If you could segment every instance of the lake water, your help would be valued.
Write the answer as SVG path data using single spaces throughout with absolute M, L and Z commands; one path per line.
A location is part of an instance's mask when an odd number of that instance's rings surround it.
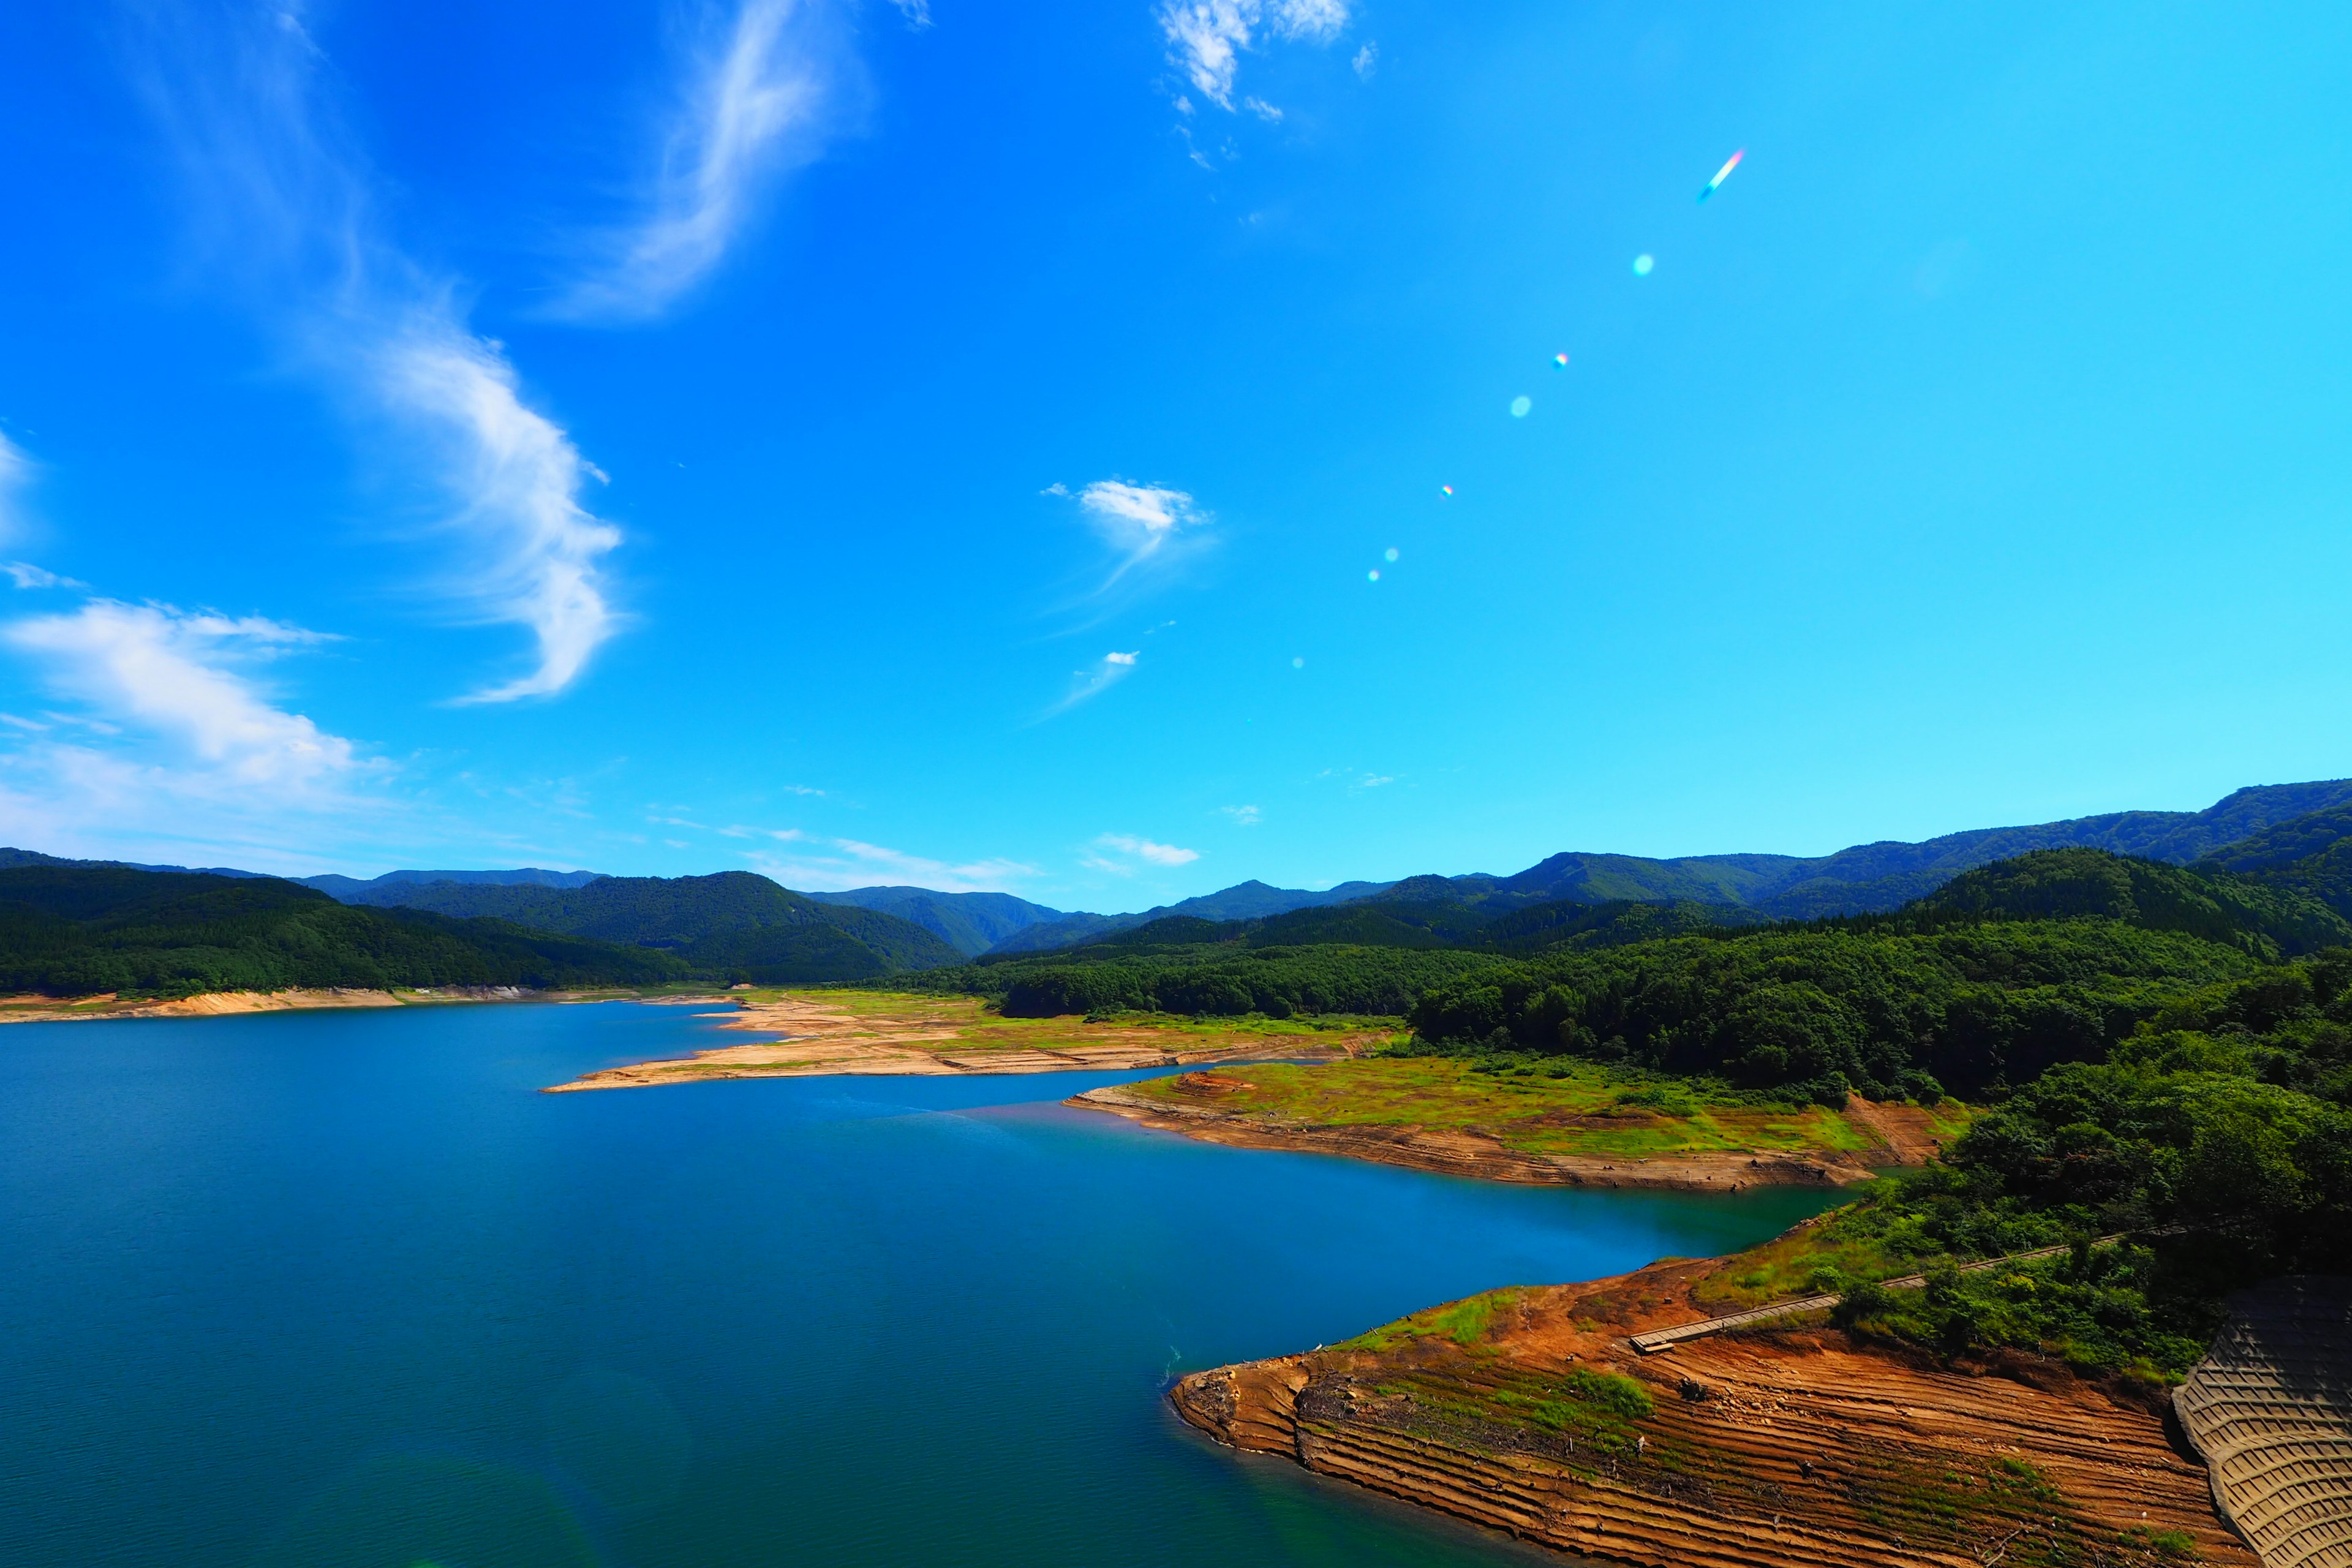
M 1145 1075 L 764 1080 L 549 1097 L 531 1091 L 593 1068 L 719 1043 L 688 1009 L 612 1003 L 12 1026 L 0 1030 L 0 1563 L 352 1568 L 838 1564 L 1487 1564 L 1525 1560 L 1524 1548 L 1200 1439 L 1169 1415 L 1160 1394 L 1171 1373 L 1331 1342 L 1413 1310 L 1503 1283 L 1583 1279 L 1761 1239 L 1823 1204 L 1790 1190 L 1706 1198 L 1484 1185 L 1329 1158 L 1219 1149 L 1054 1103 L 1081 1089 Z

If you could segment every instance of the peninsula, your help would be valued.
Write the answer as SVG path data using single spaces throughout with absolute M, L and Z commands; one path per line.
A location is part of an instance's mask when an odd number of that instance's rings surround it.
M 1188 1020 L 1153 1016 L 1094 1022 L 1070 1018 L 1005 1018 L 989 1010 L 979 998 L 839 990 L 749 992 L 709 1015 L 719 1029 L 766 1035 L 761 1040 L 704 1049 L 684 1058 L 653 1060 L 593 1072 L 542 1092 L 652 1087 L 717 1079 L 834 1075 L 961 1075 L 1118 1070 L 1283 1058 L 1311 1061 L 1354 1056 L 1398 1038 L 1395 1020 Z
M 1276 1061 L 1234 1071 L 1202 1071 L 1085 1091 L 1065 1102 L 1223 1145 L 1349 1156 L 1441 1173 L 1518 1183 L 1726 1192 L 1763 1184 L 1849 1185 L 1891 1167 L 1920 1165 L 1967 1127 L 1971 1112 L 1957 1100 L 1880 1104 L 1852 1095 L 1842 1108 L 1764 1101 L 1725 1092 L 1719 1085 L 1612 1071 L 1591 1063 L 1559 1062 L 1539 1070 L 1517 1064 L 1491 1071 L 1460 1058 L 1390 1057 L 1309 1065 Z

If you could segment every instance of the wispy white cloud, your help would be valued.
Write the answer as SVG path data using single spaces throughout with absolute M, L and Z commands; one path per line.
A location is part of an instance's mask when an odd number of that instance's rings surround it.
M 1063 698 L 1039 716 L 1039 721 L 1055 717 L 1099 695 L 1131 674 L 1138 665 L 1139 653 L 1113 651 L 1105 655 L 1100 662 L 1090 669 L 1073 672 L 1071 689 Z
M 1255 826 L 1262 821 L 1262 812 L 1256 805 L 1223 805 L 1219 811 L 1241 826 Z
M 579 677 L 593 651 L 620 628 L 601 563 L 621 542 L 618 530 L 590 513 L 580 499 L 595 471 L 559 425 L 527 403 L 503 347 L 469 329 L 451 283 L 431 278 L 398 249 L 378 218 L 363 157 L 341 127 L 324 83 L 329 65 L 293 5 L 150 14 L 148 91 L 187 174 L 196 232 L 225 274 L 239 280 L 310 367 L 362 409 L 386 419 L 445 500 L 446 535 L 459 544 L 441 587 L 467 617 L 528 627 L 537 644 L 535 668 L 466 699 L 496 702 L 560 691 Z
M 911 28 L 920 31 L 933 25 L 928 0 L 893 0 Z
M 816 158 L 842 117 L 849 60 L 821 0 L 741 0 L 725 26 L 695 50 L 686 85 L 664 134 L 660 163 L 635 222 L 594 242 L 599 257 L 586 278 L 569 291 L 557 311 L 574 318 L 643 319 L 658 315 L 710 273 L 753 216 L 761 194 L 779 174 Z M 897 0 L 901 12 L 919 29 L 930 24 L 927 0 Z
M 352 742 L 321 731 L 309 718 L 273 707 L 252 679 L 234 668 L 291 647 L 325 640 L 318 634 L 260 617 L 240 618 L 98 599 L 74 612 L 17 620 L 0 632 L 9 645 L 41 662 L 51 687 L 111 720 L 156 738 L 218 784 L 257 786 L 305 795 L 337 785 L 362 765 Z
M 14 538 L 22 531 L 18 497 L 33 478 L 34 465 L 29 456 L 4 433 L 0 431 L 0 539 Z
M 1155 866 L 1175 867 L 1188 864 L 1201 858 L 1199 851 L 1130 835 L 1107 833 L 1099 836 L 1094 842 L 1096 848 L 1124 854 Z
M 0 573 L 5 573 L 18 590 L 29 590 L 55 588 L 81 588 L 87 585 L 72 578 L 62 576 L 33 563 L 25 562 L 0 563 Z
M 1163 486 L 1134 483 L 1115 477 L 1088 483 L 1074 496 L 1084 518 L 1113 555 L 1112 569 L 1094 593 L 1103 595 L 1146 568 L 1169 567 L 1206 541 L 1214 516 L 1198 507 L 1192 493 Z M 1058 485 L 1045 492 L 1067 496 L 1071 493 Z
M 392 776 L 387 763 L 275 700 L 254 670 L 272 658 L 326 639 L 277 621 L 96 599 L 69 613 L 23 618 L 0 628 L 0 642 L 34 663 L 51 690 L 79 710 L 11 721 L 12 743 L 0 750 L 0 836 L 58 852 L 285 865 L 313 858 L 317 834 L 392 808 L 377 787 Z
M 1369 81 L 1376 74 L 1378 63 L 1378 47 L 1376 41 L 1368 41 L 1351 59 L 1351 68 L 1360 79 Z
M 997 890 L 1040 874 L 1036 868 L 1002 858 L 954 863 L 918 856 L 885 847 L 846 838 L 820 838 L 793 832 L 790 837 L 813 847 L 784 857 L 752 852 L 745 857 L 756 868 L 789 888 L 826 891 L 885 883 L 915 885 L 947 892 Z
M 1171 59 L 1200 94 L 1230 112 L 1242 54 L 1252 49 L 1264 34 L 1322 44 L 1335 39 L 1350 19 L 1347 0 L 1164 0 L 1155 13 L 1171 47 Z
M 427 305 L 371 347 L 375 384 L 389 407 L 425 430 L 437 451 L 442 479 L 459 509 L 451 522 L 478 547 L 461 593 L 476 615 L 530 626 L 539 645 L 536 668 L 460 700 L 470 702 L 497 702 L 558 692 L 577 679 L 595 649 L 616 632 L 618 618 L 605 595 L 600 563 L 621 543 L 621 531 L 583 507 L 580 494 L 594 471 L 564 431 L 522 401 L 516 374 L 500 351 L 464 329 L 450 312 Z

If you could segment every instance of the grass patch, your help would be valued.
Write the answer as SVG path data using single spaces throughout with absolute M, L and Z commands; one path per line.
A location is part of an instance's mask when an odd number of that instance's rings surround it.
M 1432 1308 L 1370 1331 L 1334 1348 L 1383 1352 L 1400 1344 L 1432 1337 L 1445 1337 L 1468 1349 L 1484 1343 L 1497 1316 L 1514 1305 L 1528 1292 L 1526 1287 L 1507 1287 L 1442 1306 Z
M 1883 1144 L 1852 1114 L 1821 1106 L 1776 1104 L 1702 1079 L 1670 1079 L 1572 1058 L 1493 1061 L 1417 1055 L 1376 1057 L 1316 1065 L 1270 1064 L 1247 1069 L 1245 1088 L 1204 1100 L 1176 1078 L 1133 1087 L 1135 1092 L 1177 1104 L 1213 1103 L 1220 1110 L 1278 1121 L 1337 1127 L 1416 1126 L 1477 1131 L 1525 1153 L 1633 1159 L 1682 1153 L 1862 1154 Z

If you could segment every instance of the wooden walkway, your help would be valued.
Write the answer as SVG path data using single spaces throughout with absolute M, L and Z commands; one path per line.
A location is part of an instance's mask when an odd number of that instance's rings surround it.
M 1843 1301 L 1843 1293 L 1815 1295 L 1790 1300 L 1738 1313 L 1631 1336 L 1630 1342 L 1642 1354 L 1657 1353 L 1681 1342 L 1806 1312 L 1829 1310 Z M 2064 1255 L 2072 1249 L 2071 1243 L 1960 1265 L 1959 1272 L 1976 1272 Z M 1916 1274 L 1878 1281 L 1880 1288 L 1893 1289 L 1919 1289 L 1927 1283 L 1925 1275 Z M 2094 1247 L 2110 1246 L 2125 1238 L 2123 1233 L 2096 1238 Z

